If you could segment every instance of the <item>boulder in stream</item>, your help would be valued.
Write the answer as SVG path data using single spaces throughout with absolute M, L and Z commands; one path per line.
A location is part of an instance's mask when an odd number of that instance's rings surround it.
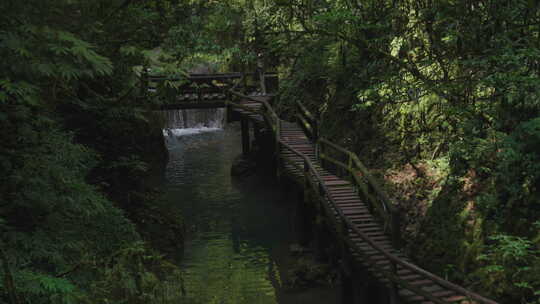
M 237 157 L 236 157 L 233 162 L 231 168 L 231 175 L 237 177 L 245 177 L 250 176 L 254 174 L 256 170 L 256 163 L 253 161 L 244 157 L 245 156 L 241 155 Z

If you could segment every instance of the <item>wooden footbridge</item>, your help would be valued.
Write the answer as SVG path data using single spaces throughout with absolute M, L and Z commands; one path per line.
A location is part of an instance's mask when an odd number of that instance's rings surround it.
M 272 96 L 262 95 L 256 96 L 240 92 L 237 86 L 229 89 L 225 102 L 231 119 L 241 121 L 243 149 L 245 153 L 249 153 L 249 124 L 253 126 L 256 135 L 265 134 L 266 138 L 271 138 L 274 159 L 280 176 L 292 180 L 304 194 L 302 204 L 309 207 L 304 210 L 323 220 L 329 240 L 323 245 L 333 247 L 340 270 L 343 289 L 342 303 L 371 303 L 472 304 L 498 304 L 493 301 L 450 282 L 413 264 L 409 258 L 400 251 L 400 216 L 394 205 L 379 186 L 356 154 L 319 135 L 317 118 L 297 101 L 297 122 L 289 122 L 281 119 L 272 106 Z
M 253 74 L 235 73 L 193 74 L 178 76 L 149 75 L 144 72 L 141 76 L 141 94 L 144 98 L 155 97 L 161 102 L 159 108 L 163 110 L 180 109 L 215 108 L 226 107 L 226 100 L 231 100 L 231 90 L 236 79 L 236 84 L 242 84 L 242 89 L 254 92 L 257 88 L 246 83 L 248 77 L 253 77 Z M 265 74 L 263 76 L 265 85 L 271 89 L 277 87 L 277 74 Z

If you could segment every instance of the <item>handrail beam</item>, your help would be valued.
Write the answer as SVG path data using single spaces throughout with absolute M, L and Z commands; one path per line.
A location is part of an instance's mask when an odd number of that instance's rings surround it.
M 307 118 L 312 122 L 316 122 L 317 121 L 314 115 L 301 103 L 297 100 L 295 100 L 295 102 L 301 111 L 303 115 Z
M 449 282 L 415 265 L 405 261 L 397 257 L 381 247 L 368 237 L 352 223 L 340 208 L 335 208 L 342 221 L 346 224 L 347 228 L 352 230 L 356 233 L 367 243 L 373 248 L 381 253 L 389 260 L 400 265 L 404 268 L 406 268 L 429 279 L 442 286 L 475 300 L 479 301 L 484 304 L 498 304 L 498 303 L 483 297 L 467 290 L 462 287 Z M 297 155 L 303 158 L 304 162 L 309 165 L 309 171 L 315 176 L 319 183 L 319 186 L 323 188 L 325 193 L 326 193 L 325 198 L 331 202 L 334 206 L 338 206 L 332 197 L 327 195 L 328 191 L 327 187 L 313 165 L 309 158 L 286 143 L 280 140 L 280 144 Z

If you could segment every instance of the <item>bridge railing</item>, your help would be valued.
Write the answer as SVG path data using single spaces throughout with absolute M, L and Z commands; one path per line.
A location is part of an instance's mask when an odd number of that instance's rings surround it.
M 401 218 L 399 210 L 392 202 L 379 184 L 360 160 L 356 154 L 340 146 L 339 146 L 324 138 L 319 138 L 317 142 L 319 154 L 318 155 L 321 160 L 327 161 L 340 168 L 346 173 L 344 177 L 353 183 L 360 197 L 366 204 L 372 214 L 377 214 L 380 219 L 382 219 L 384 231 L 391 234 L 393 246 L 399 249 L 401 245 L 400 224 Z M 335 158 L 331 156 L 330 149 L 342 156 Z M 345 159 L 346 163 L 337 159 Z
M 266 97 L 260 96 L 248 96 L 244 94 L 234 91 L 232 88 L 229 93 L 237 98 L 247 100 L 251 100 L 256 102 L 260 102 L 262 106 L 258 111 L 250 107 L 234 101 L 234 97 L 226 103 L 232 105 L 235 107 L 254 113 L 261 114 L 264 118 L 266 122 L 271 128 L 273 132 L 274 136 L 275 145 L 276 149 L 277 149 L 281 131 L 281 120 L 268 101 Z M 278 153 L 279 149 L 275 152 Z
M 401 245 L 400 224 L 400 213 L 364 165 L 356 154 L 326 139 L 319 136 L 319 123 L 315 116 L 300 102 L 296 99 L 297 112 L 296 117 L 297 121 L 302 127 L 307 136 L 316 144 L 317 158 L 322 160 L 323 167 L 327 168 L 324 164 L 328 162 L 340 169 L 336 173 L 352 182 L 362 200 L 366 203 L 372 214 L 377 214 L 384 224 L 384 231 L 391 234 L 393 246 L 399 249 Z
M 379 245 L 363 232 L 345 215 L 341 209 L 336 207 L 338 203 L 329 195 L 329 191 L 313 163 L 305 154 L 298 151 L 283 141 L 279 140 L 280 146 L 288 150 L 303 159 L 303 166 L 295 165 L 304 172 L 304 178 L 306 186 L 312 189 L 329 204 L 325 203 L 322 204 L 329 218 L 334 218 L 334 214 L 338 212 L 339 222 L 334 223 L 341 227 L 342 239 L 349 244 L 353 250 L 362 255 L 368 265 L 376 269 L 377 272 L 385 277 L 390 281 L 393 292 L 397 293 L 397 285 L 434 303 L 440 304 L 457 303 L 462 303 L 463 299 L 452 301 L 447 301 L 420 287 L 412 284 L 398 275 L 398 268 L 406 269 L 451 291 L 468 299 L 468 303 L 489 304 L 499 304 L 496 302 L 469 291 L 460 286 L 454 284 L 415 265 L 408 262 L 385 249 Z M 390 261 L 390 267 L 386 267 L 377 263 L 379 260 L 374 259 L 375 255 L 369 255 L 363 254 L 363 250 L 354 242 L 349 239 L 349 230 L 356 234 L 373 249 Z M 393 295 L 397 298 L 397 294 Z
M 154 92 L 160 94 L 166 98 L 166 103 L 170 104 L 175 103 L 182 102 L 201 103 L 207 100 L 225 99 L 228 91 L 234 84 L 234 80 L 240 79 L 244 76 L 240 73 L 227 73 L 205 74 L 190 74 L 184 77 L 160 75 L 149 75 L 148 72 L 142 71 L 140 84 L 142 96 L 148 96 L 149 93 Z M 179 96 L 187 97 L 181 100 L 177 100 Z
M 297 113 L 295 116 L 297 121 L 303 129 L 306 134 L 313 142 L 316 142 L 319 134 L 318 129 L 318 121 L 314 115 L 300 102 L 298 100 L 294 100 L 297 107 Z

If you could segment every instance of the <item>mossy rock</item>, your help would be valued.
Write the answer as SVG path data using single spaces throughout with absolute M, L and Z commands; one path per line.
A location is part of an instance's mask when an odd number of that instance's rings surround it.
M 325 285 L 331 285 L 337 280 L 337 274 L 333 266 L 331 265 L 319 262 L 313 254 L 305 253 L 298 257 L 294 265 L 290 269 L 288 273 L 289 280 L 287 285 L 291 288 L 302 288 Z
M 244 157 L 242 155 L 235 158 L 231 167 L 231 175 L 237 177 L 245 177 L 253 175 L 256 171 L 256 163 L 253 161 Z

